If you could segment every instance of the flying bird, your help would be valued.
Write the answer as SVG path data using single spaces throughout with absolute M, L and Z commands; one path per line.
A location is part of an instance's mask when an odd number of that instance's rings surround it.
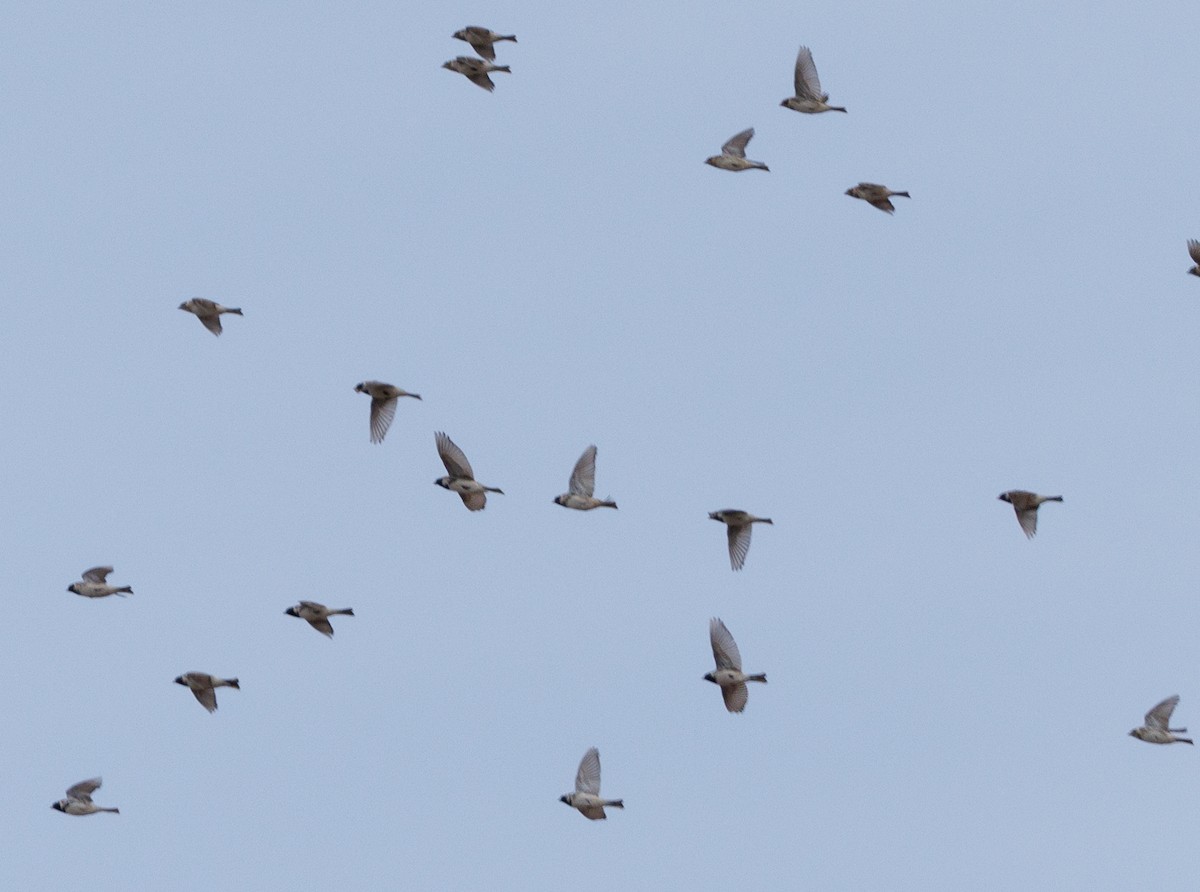
M 516 35 L 500 35 L 486 28 L 475 26 L 468 26 L 454 33 L 451 37 L 468 42 L 478 55 L 489 61 L 495 61 L 494 43 L 504 41 L 517 42 Z
M 354 616 L 353 609 L 349 608 L 333 610 L 320 603 L 302 600 L 297 605 L 286 610 L 285 614 L 303 619 L 319 632 L 332 639 L 334 632 L 333 628 L 327 617 L 334 615 L 341 615 Z
M 1018 490 L 1014 490 L 1000 494 L 997 499 L 1010 503 L 1013 507 L 1019 523 L 1027 538 L 1033 538 L 1036 534 L 1037 527 L 1038 509 L 1041 504 L 1048 501 L 1063 502 L 1063 496 L 1044 496 L 1031 492 Z
M 709 518 L 727 524 L 728 547 L 732 569 L 737 572 L 743 568 L 750 545 L 752 524 L 757 523 L 774 524 L 770 518 L 758 518 L 742 510 L 727 509 L 710 513 Z
M 484 486 L 476 481 L 471 466 L 462 450 L 443 432 L 436 432 L 435 439 L 438 453 L 449 475 L 435 480 L 435 484 L 460 495 L 465 506 L 472 511 L 479 511 L 486 507 L 486 492 L 503 493 L 501 489 Z
M 211 713 L 217 709 L 215 688 L 225 686 L 240 689 L 238 678 L 228 679 L 222 679 L 205 673 L 195 672 L 188 672 L 176 678 L 174 682 L 188 687 L 192 692 L 199 703 Z
M 122 596 L 126 594 L 132 595 L 134 590 L 129 586 L 113 586 L 106 583 L 106 576 L 114 571 L 112 566 L 97 566 L 84 571 L 82 575 L 82 581 L 76 582 L 67 587 L 67 591 L 87 598 L 98 598 L 116 594 Z
M 1188 273 L 1200 277 L 1200 241 L 1191 238 L 1187 244 L 1189 254 L 1192 260 L 1195 265 L 1188 270 Z
M 704 679 L 719 685 L 726 708 L 730 713 L 742 713 L 748 701 L 747 681 L 766 683 L 767 678 L 765 674 L 748 675 L 742 671 L 742 660 L 736 643 L 724 623 L 718 618 L 712 618 L 710 622 L 710 640 L 717 671 L 705 674 Z
M 873 206 L 889 214 L 893 214 L 895 209 L 889 197 L 899 196 L 910 198 L 908 191 L 893 191 L 882 185 L 863 182 L 845 191 L 846 195 L 866 201 Z
M 600 797 L 600 783 L 601 771 L 598 750 L 593 746 L 584 755 L 579 765 L 575 781 L 575 791 L 560 797 L 560 801 L 580 811 L 583 815 L 591 820 L 606 820 L 605 807 L 623 808 L 623 800 L 606 800 Z
M 119 814 L 119 809 L 96 806 L 92 800 L 92 793 L 101 787 L 102 781 L 100 777 L 79 782 L 66 790 L 66 797 L 52 804 L 52 808 L 67 814 L 80 816 L 103 812 Z
M 469 57 L 460 56 L 452 60 L 445 62 L 442 67 L 462 74 L 473 83 L 490 92 L 494 91 L 494 84 L 487 74 L 491 72 L 511 72 L 510 66 L 497 66 L 486 61 Z
M 797 55 L 794 72 L 794 82 L 795 96 L 781 101 L 781 106 L 806 114 L 815 114 L 830 111 L 847 112 L 846 108 L 827 105 L 829 95 L 823 92 L 810 49 L 805 46 L 801 46 Z
M 556 504 L 569 508 L 586 511 L 599 507 L 617 508 L 615 501 L 594 499 L 596 447 L 591 445 L 586 448 L 577 462 L 570 477 L 568 492 L 553 499 Z
M 180 304 L 179 309 L 192 313 L 197 316 L 206 329 L 218 336 L 222 333 L 222 324 L 219 315 L 226 314 L 244 315 L 240 308 L 228 308 L 208 299 L 197 297 Z
M 1194 740 L 1174 735 L 1186 733 L 1187 728 L 1168 728 L 1171 716 L 1180 699 L 1179 695 L 1173 695 L 1153 707 L 1145 716 L 1145 725 L 1131 730 L 1128 734 L 1149 743 L 1160 744 L 1183 743 L 1194 745 Z
M 421 396 L 415 393 L 411 393 L 387 383 L 371 380 L 361 382 L 354 387 L 355 392 L 365 393 L 371 397 L 370 416 L 370 442 L 381 444 L 393 420 L 400 397 L 410 397 L 421 400 Z
M 720 169 L 738 172 L 750 169 L 761 169 L 769 172 L 767 165 L 763 163 L 746 159 L 745 151 L 746 147 L 755 132 L 753 128 L 749 128 L 730 138 L 722 147 L 721 154 L 707 158 L 705 163 Z

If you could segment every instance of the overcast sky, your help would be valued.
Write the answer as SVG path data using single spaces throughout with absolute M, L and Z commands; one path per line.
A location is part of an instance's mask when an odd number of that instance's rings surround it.
M 23 3 L 9 11 L 0 49 L 0 233 L 3 558 L 10 620 L 0 663 L 5 771 L 0 774 L 4 874 L 11 889 L 165 889 L 1117 889 L 1186 884 L 1200 872 L 1195 835 L 1200 752 L 1128 738 L 1154 703 L 1180 693 L 1175 723 L 1200 729 L 1197 324 L 1200 296 L 1184 243 L 1198 237 L 1193 4 L 1100 4 L 1077 16 L 1034 3 L 667 3 L 606 6 L 516 1 L 455 7 L 388 3 Z M 726 621 L 750 670 L 769 674 L 739 717 L 710 683 L 709 617 Z M 471 49 L 449 35 L 470 23 L 510 33 L 492 95 L 439 65 Z M 437 486 L 436 430 L 461 445 L 482 482 L 505 489 L 476 514 Z M 601 750 L 604 794 L 627 804 L 595 823 L 558 803 L 591 745 Z M 810 45 L 830 100 L 850 113 L 807 116 L 783 109 L 799 45 Z M 589 443 L 598 445 L 597 492 L 620 510 L 573 513 L 551 503 Z M 403 401 L 384 444 L 371 445 L 362 379 L 386 380 L 425 397 Z M 724 529 L 705 516 L 723 507 L 763 514 L 743 572 L 730 572 Z M 998 494 L 1014 487 L 1060 495 L 1028 542 Z M 172 678 L 191 669 L 242 680 L 211 716 Z M 69 818 L 49 808 L 70 784 L 100 774 L 96 801 L 122 813 Z M 329 641 L 283 611 L 301 598 L 354 609 Z M 754 126 L 748 154 L 772 170 L 729 173 L 702 164 L 733 134 Z M 176 305 L 195 295 L 245 309 L 217 339 Z M 136 595 L 89 601 L 64 590 L 97 563 Z M 842 193 L 863 179 L 912 192 L 891 217 Z

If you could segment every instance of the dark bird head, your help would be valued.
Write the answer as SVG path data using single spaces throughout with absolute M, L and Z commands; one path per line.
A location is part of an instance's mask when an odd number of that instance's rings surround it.
M 174 683 L 182 685 L 187 686 L 187 682 L 182 675 L 174 679 Z
M 1003 493 L 997 497 L 1000 500 L 1011 504 L 1011 499 L 1009 493 L 1005 492 L 1007 493 Z
M 438 479 L 433 482 L 437 485 L 445 489 L 450 489 L 451 478 L 447 476 Z
M 715 684 L 719 683 L 715 679 L 714 673 L 711 672 L 704 675 L 703 679 L 711 682 Z
M 1200 277 L 1200 266 L 1196 266 L 1198 267 L 1193 267 L 1189 270 L 1189 274 L 1194 275 Z
M 366 391 L 365 382 L 360 382 L 355 386 L 354 391 L 356 392 L 365 393 Z
M 285 612 L 285 614 L 295 617 L 300 617 L 296 607 L 289 607 Z
M 457 31 L 452 35 L 452 39 L 468 40 L 468 35 L 467 30 L 463 29 L 458 31 Z
M 66 591 L 73 593 L 78 593 L 77 582 L 67 587 Z
M 716 512 L 710 512 L 708 516 L 711 519 L 719 521 L 723 521 L 722 512 L 718 511 Z
M 856 193 L 855 188 L 851 188 L 846 190 L 844 194 L 852 197 L 858 197 Z
M 779 103 L 781 107 L 789 107 L 788 104 L 788 100 L 785 99 Z
M 58 810 L 65 813 L 65 800 L 59 800 L 52 804 L 52 809 Z
M 559 495 L 554 498 L 553 503 L 564 506 L 566 505 L 566 495 Z
M 453 61 L 446 61 L 441 67 L 445 69 L 456 70 L 455 66 Z
M 560 797 L 559 801 L 565 804 L 572 805 L 569 795 L 564 795 Z

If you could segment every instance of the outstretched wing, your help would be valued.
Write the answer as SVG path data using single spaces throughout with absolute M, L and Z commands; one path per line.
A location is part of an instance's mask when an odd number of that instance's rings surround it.
M 435 439 L 438 453 L 447 471 L 451 477 L 474 479 L 473 471 L 470 464 L 462 450 L 443 432 L 436 432 Z
M 710 623 L 710 639 L 717 670 L 730 669 L 741 671 L 742 662 L 737 645 L 724 623 L 718 618 L 711 618 Z
M 795 93 L 798 98 L 822 101 L 826 98 L 821 86 L 810 49 L 805 46 L 800 46 L 795 65 L 794 81 Z
M 592 747 L 584 755 L 580 763 L 575 780 L 575 792 L 587 793 L 598 796 L 600 789 L 601 768 L 597 748 Z
M 390 397 L 382 398 L 372 397 L 370 409 L 370 441 L 377 444 L 382 442 L 395 416 L 399 397 Z
M 1145 722 L 1147 726 L 1167 731 L 1171 716 L 1180 699 L 1179 695 L 1174 695 L 1164 700 L 1151 709 L 1145 716 Z
M 574 468 L 569 483 L 569 490 L 571 494 L 589 497 L 593 496 L 595 481 L 595 462 L 597 449 L 593 444 L 585 449 Z
M 755 131 L 752 127 L 737 134 L 729 139 L 722 147 L 722 154 L 730 155 L 745 159 L 745 150 L 748 143 L 753 136 Z
M 102 785 L 102 779 L 98 777 L 91 779 L 82 781 L 74 785 L 67 789 L 66 794 L 68 798 L 84 801 L 91 801 L 91 794 Z
M 105 583 L 107 575 L 113 571 L 113 567 L 109 566 L 97 566 L 84 571 L 82 575 L 82 579 L 87 582 L 98 583 L 102 584 Z
M 743 568 L 750 547 L 752 527 L 751 524 L 728 526 L 728 545 L 732 569 L 736 571 Z

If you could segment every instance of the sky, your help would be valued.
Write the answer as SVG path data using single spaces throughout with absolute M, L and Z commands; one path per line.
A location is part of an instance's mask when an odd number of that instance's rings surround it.
M 1185 3 L 1101 4 L 1084 16 L 1034 3 L 663 3 L 591 7 L 515 0 L 491 4 L 19 3 L 0 39 L 0 220 L 3 559 L 11 620 L 0 664 L 6 770 L 0 776 L 4 873 L 11 888 L 192 889 L 1107 889 L 1177 884 L 1198 873 L 1194 748 L 1151 746 L 1126 736 L 1155 702 L 1180 693 L 1175 724 L 1200 727 L 1196 327 L 1200 290 L 1184 245 L 1200 235 L 1194 184 L 1200 138 L 1190 113 L 1200 65 Z M 726 622 L 750 671 L 768 673 L 741 716 L 728 714 L 712 684 L 708 621 Z M 471 50 L 449 35 L 468 24 L 510 33 L 491 95 L 440 65 Z M 496 495 L 476 514 L 442 488 L 433 432 L 447 431 Z M 559 804 L 587 747 L 600 748 L 603 792 L 627 806 L 594 823 Z M 799 45 L 811 46 L 824 87 L 849 114 L 801 115 L 782 108 Z M 597 496 L 615 498 L 619 511 L 571 512 L 553 504 L 584 447 L 598 445 Z M 724 507 L 767 515 L 738 574 L 708 513 Z M 369 443 L 366 378 L 423 394 L 401 403 L 384 444 Z M 172 679 L 191 669 L 241 679 L 210 716 Z M 1042 508 L 1037 539 L 1027 541 L 999 493 L 1016 487 L 1065 497 Z M 71 783 L 102 775 L 95 801 L 122 814 L 68 817 L 49 808 Z M 354 609 L 329 640 L 283 612 L 301 598 Z M 733 134 L 753 126 L 748 154 L 772 170 L 729 173 L 702 164 Z M 196 295 L 244 309 L 216 339 L 177 304 Z M 88 601 L 64 590 L 98 563 L 136 595 Z M 861 180 L 910 191 L 890 217 L 842 193 Z

